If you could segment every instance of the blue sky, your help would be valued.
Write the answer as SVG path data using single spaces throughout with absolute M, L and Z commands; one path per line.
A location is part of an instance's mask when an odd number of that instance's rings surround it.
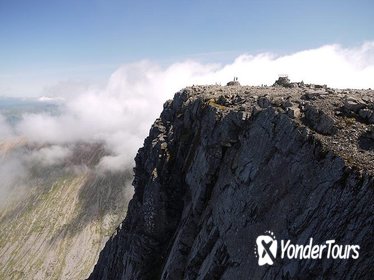
M 342 0 L 290 1 L 228 1 L 212 0 L 190 1 L 129 1 L 107 0 L 0 0 L 0 95 L 23 95 L 36 94 L 45 87 L 64 80 L 103 80 L 121 64 L 146 59 L 165 64 L 190 58 L 205 62 L 226 62 L 243 53 L 272 52 L 282 54 L 318 47 L 322 45 L 336 43 L 349 47 L 374 40 L 374 1 L 367 0 L 349 1 Z

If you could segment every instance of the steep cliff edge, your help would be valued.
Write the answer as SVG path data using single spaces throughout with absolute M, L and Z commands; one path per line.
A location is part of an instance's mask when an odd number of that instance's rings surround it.
M 374 119 L 374 91 L 340 91 L 327 88 L 300 85 L 295 88 L 276 87 L 196 86 L 179 91 L 172 100 L 165 103 L 163 111 L 150 130 L 150 134 L 137 154 L 134 183 L 135 193 L 129 204 L 127 217 L 107 243 L 89 279 L 301 279 L 322 277 L 328 279 L 369 279 L 373 274 L 374 184 L 374 131 L 372 126 Z M 294 260 L 277 258 L 272 266 L 259 266 L 254 251 L 257 236 L 266 230 L 272 230 L 278 239 L 289 239 L 296 244 L 307 244 L 311 237 L 317 245 L 332 238 L 339 244 L 360 244 L 359 259 L 340 259 Z

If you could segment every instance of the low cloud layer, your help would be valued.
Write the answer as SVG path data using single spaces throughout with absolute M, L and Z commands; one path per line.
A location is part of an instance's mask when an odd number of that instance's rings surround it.
M 13 133 L 12 129 L 8 123 L 7 123 L 5 118 L 0 114 L 0 139 L 6 139 L 10 137 L 12 137 Z
M 132 165 L 134 156 L 147 134 L 153 121 L 161 112 L 163 102 L 173 97 L 174 93 L 184 87 L 196 84 L 225 84 L 235 76 L 239 78 L 240 84 L 257 85 L 265 84 L 270 85 L 277 79 L 278 74 L 288 74 L 291 80 L 309 83 L 326 84 L 331 87 L 344 88 L 374 88 L 374 42 L 369 42 L 355 48 L 344 48 L 338 45 L 329 45 L 314 49 L 297 52 L 289 55 L 278 56 L 270 53 L 263 53 L 255 55 L 245 54 L 238 57 L 230 64 L 225 65 L 215 64 L 204 64 L 194 61 L 186 61 L 163 67 L 148 61 L 143 61 L 124 65 L 112 74 L 105 88 L 88 87 L 84 90 L 63 83 L 48 89 L 50 94 L 65 100 L 61 115 L 52 115 L 47 113 L 37 114 L 25 114 L 20 122 L 13 129 L 7 125 L 4 118 L 0 116 L 0 138 L 4 139 L 13 135 L 23 136 L 31 142 L 42 144 L 46 143 L 53 144 L 54 148 L 41 153 L 55 160 L 59 160 L 70 153 L 59 145 L 78 141 L 87 142 L 103 141 L 111 154 L 103 158 L 97 167 L 102 170 L 118 171 Z
M 31 151 L 28 157 L 28 160 L 32 162 L 32 164 L 37 164 L 41 166 L 50 166 L 62 164 L 66 158 L 72 156 L 72 151 L 67 147 L 63 147 L 56 145 L 51 145 L 53 146 L 45 147 Z

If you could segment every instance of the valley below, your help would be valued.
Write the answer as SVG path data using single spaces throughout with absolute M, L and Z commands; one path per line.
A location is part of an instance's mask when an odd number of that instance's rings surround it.
M 97 260 L 100 251 L 109 237 L 124 218 L 126 214 L 128 200 L 132 196 L 131 185 L 132 173 L 131 169 L 116 173 L 106 172 L 98 172 L 94 167 L 107 152 L 102 144 L 94 143 L 79 143 L 73 144 L 68 147 L 70 154 L 60 162 L 45 166 L 33 155 L 38 152 L 48 151 L 55 149 L 49 145 L 39 146 L 29 144 L 25 139 L 14 139 L 0 142 L 0 158 L 4 161 L 3 166 L 14 161 L 18 162 L 9 171 L 14 175 L 12 181 L 8 182 L 7 190 L 1 199 L 0 210 L 0 279 L 84 279 L 88 276 Z M 25 154 L 29 156 L 25 164 Z

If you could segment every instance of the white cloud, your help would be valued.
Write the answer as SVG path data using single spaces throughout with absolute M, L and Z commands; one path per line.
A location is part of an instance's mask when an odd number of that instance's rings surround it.
M 161 111 L 163 102 L 172 97 L 175 92 L 184 87 L 195 84 L 210 84 L 219 83 L 223 85 L 235 76 L 239 77 L 240 84 L 258 85 L 265 84 L 269 85 L 273 83 L 279 74 L 288 74 L 292 80 L 309 83 L 326 84 L 331 87 L 350 88 L 374 88 L 374 42 L 368 42 L 356 48 L 344 48 L 338 45 L 329 45 L 314 49 L 302 51 L 287 55 L 279 56 L 269 53 L 254 55 L 244 54 L 235 59 L 233 63 L 225 65 L 213 64 L 204 64 L 194 61 L 188 61 L 176 63 L 163 67 L 148 61 L 141 61 L 136 63 L 124 65 L 112 74 L 105 88 L 100 89 L 88 86 L 84 91 L 81 87 L 74 93 L 74 86 L 70 87 L 63 83 L 58 86 L 49 89 L 49 94 L 53 93 L 66 100 L 64 111 L 60 116 L 54 116 L 43 114 L 33 114 L 25 115 L 23 121 L 18 124 L 17 133 L 26 136 L 29 140 L 40 143 L 48 142 L 55 144 L 78 141 L 104 141 L 107 147 L 112 151 L 114 155 L 104 157 L 100 163 L 98 168 L 116 170 L 132 164 L 134 156 L 147 134 L 152 123 Z M 3 122 L 0 117 L 0 127 L 4 126 Z M 5 133 L 9 134 L 9 129 L 4 128 Z
M 28 161 L 33 161 L 42 166 L 50 166 L 59 164 L 63 163 L 65 159 L 72 155 L 72 153 L 70 149 L 66 147 L 62 147 L 57 145 L 53 145 L 51 146 L 42 148 L 38 150 L 33 150 L 28 157 Z
M 7 123 L 5 118 L 0 113 L 0 142 L 2 139 L 6 139 L 13 136 L 13 130 L 9 124 Z
M 235 76 L 239 77 L 240 84 L 257 85 L 265 84 L 271 85 L 280 74 L 288 74 L 293 81 L 302 81 L 309 83 L 326 84 L 331 87 L 346 88 L 374 88 L 374 42 L 369 42 L 355 48 L 344 48 L 338 45 L 329 45 L 281 56 L 269 53 L 254 55 L 244 54 L 236 58 L 232 63 L 224 65 L 216 64 L 205 64 L 190 60 L 176 63 L 163 67 L 148 61 L 142 61 L 124 65 L 112 74 L 106 86 L 102 88 L 77 82 L 62 82 L 45 90 L 47 95 L 39 101 L 46 102 L 58 102 L 63 104 L 60 115 L 53 115 L 45 113 L 25 114 L 22 121 L 14 127 L 10 126 L 4 117 L 0 114 L 0 145 L 5 139 L 11 146 L 24 136 L 35 144 L 33 149 L 22 149 L 8 150 L 7 145 L 0 146 L 0 206 L 5 195 L 17 186 L 21 191 L 26 181 L 31 167 L 36 163 L 42 167 L 64 163 L 72 154 L 72 146 L 68 143 L 101 141 L 112 154 L 103 157 L 97 166 L 96 172 L 123 170 L 133 165 L 133 159 L 137 150 L 142 144 L 153 122 L 159 115 L 166 100 L 172 98 L 174 93 L 183 88 L 195 84 L 213 84 L 218 83 L 224 85 Z M 76 166 L 77 173 L 89 167 Z

